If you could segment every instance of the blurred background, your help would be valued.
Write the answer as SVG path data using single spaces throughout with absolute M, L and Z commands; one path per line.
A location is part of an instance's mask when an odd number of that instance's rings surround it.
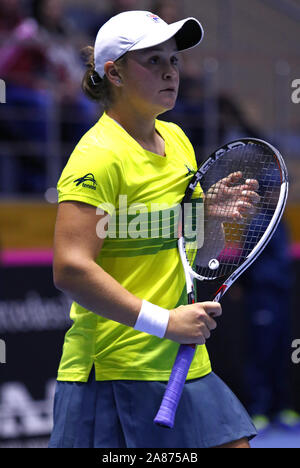
M 234 138 L 250 136 L 268 140 L 282 152 L 289 168 L 291 187 L 286 213 L 274 239 L 261 257 L 223 300 L 224 312 L 218 328 L 208 343 L 214 369 L 237 394 L 251 414 L 260 432 L 252 446 L 300 447 L 300 365 L 292 361 L 292 342 L 300 338 L 300 324 L 297 288 L 300 283 L 300 123 L 300 95 L 295 87 L 295 80 L 300 80 L 300 0 L 188 0 L 183 1 L 117 0 L 0 0 L 0 339 L 4 341 L 6 349 L 5 363 L 0 363 L 0 447 L 46 447 L 52 424 L 53 389 L 65 331 L 69 325 L 69 300 L 54 288 L 52 278 L 52 246 L 57 203 L 56 185 L 60 174 L 77 141 L 101 117 L 102 109 L 84 97 L 80 84 L 85 69 L 80 49 L 93 43 L 99 27 L 115 13 L 132 9 L 145 9 L 156 13 L 169 23 L 192 15 L 203 23 L 205 38 L 200 47 L 184 53 L 181 63 L 181 89 L 176 109 L 160 117 L 180 124 L 194 145 L 199 163 L 220 145 Z

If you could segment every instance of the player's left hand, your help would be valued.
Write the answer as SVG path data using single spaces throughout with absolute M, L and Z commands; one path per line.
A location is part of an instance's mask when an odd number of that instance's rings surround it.
M 242 184 L 243 175 L 242 172 L 235 172 L 213 185 L 206 194 L 205 203 L 205 207 L 208 217 L 219 222 L 242 222 L 247 218 L 254 215 L 256 211 L 256 205 L 260 202 L 260 197 L 257 192 L 259 189 L 259 184 L 257 180 L 253 179 L 248 179 Z

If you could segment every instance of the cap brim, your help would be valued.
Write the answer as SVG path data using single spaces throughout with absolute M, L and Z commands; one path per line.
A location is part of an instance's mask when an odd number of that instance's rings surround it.
M 169 40 L 174 37 L 176 41 L 178 51 L 190 49 L 198 45 L 202 40 L 204 35 L 204 31 L 202 26 L 200 22 L 194 18 L 188 18 L 183 20 L 173 23 L 167 26 L 164 31 L 161 30 L 154 38 L 153 35 L 144 37 L 143 39 L 132 46 L 128 51 L 140 50 L 143 49 L 150 48 L 163 43 Z

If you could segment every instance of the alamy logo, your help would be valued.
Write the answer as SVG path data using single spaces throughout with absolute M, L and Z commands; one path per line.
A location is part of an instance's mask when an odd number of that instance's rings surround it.
M 179 203 L 171 206 L 167 203 L 151 203 L 147 205 L 142 203 L 135 203 L 129 204 L 127 195 L 119 195 L 116 205 L 117 207 L 110 203 L 101 204 L 97 209 L 96 214 L 102 217 L 97 224 L 96 230 L 97 236 L 101 239 L 141 239 L 150 240 L 155 243 L 155 240 L 178 240 L 179 225 L 183 224 L 186 238 L 191 244 L 195 242 L 196 247 L 200 249 L 204 241 L 204 206 L 202 198 L 194 199 L 189 203 L 184 203 L 184 211 Z
M 2 340 L 0 340 L 0 364 L 6 364 L 6 343 Z
M 291 98 L 293 103 L 295 104 L 299 104 L 300 102 L 300 79 L 296 79 L 294 80 L 293 81 L 291 87 L 296 89 L 292 92 Z
M 6 104 L 6 85 L 4 80 L 0 79 L 0 103 L 4 104 L 5 102 Z
M 82 185 L 84 188 L 88 188 L 94 190 L 96 190 L 96 187 L 97 183 L 92 173 L 89 173 L 85 175 L 85 176 L 78 179 L 73 182 L 78 186 L 82 184 Z M 85 183 L 88 182 L 90 183 Z
M 292 354 L 292 362 L 295 364 L 300 364 L 300 339 L 295 339 L 292 343 L 292 348 L 296 349 L 294 350 Z

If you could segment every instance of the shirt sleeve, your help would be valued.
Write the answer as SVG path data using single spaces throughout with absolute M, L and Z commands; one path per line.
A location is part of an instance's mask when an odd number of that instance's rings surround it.
M 102 148 L 97 145 L 86 144 L 86 142 L 80 142 L 72 154 L 62 173 L 57 186 L 59 203 L 66 201 L 80 201 L 94 206 L 112 215 L 118 203 L 118 198 L 120 190 L 120 183 L 122 176 L 122 168 L 118 159 L 115 153 L 108 149 Z

